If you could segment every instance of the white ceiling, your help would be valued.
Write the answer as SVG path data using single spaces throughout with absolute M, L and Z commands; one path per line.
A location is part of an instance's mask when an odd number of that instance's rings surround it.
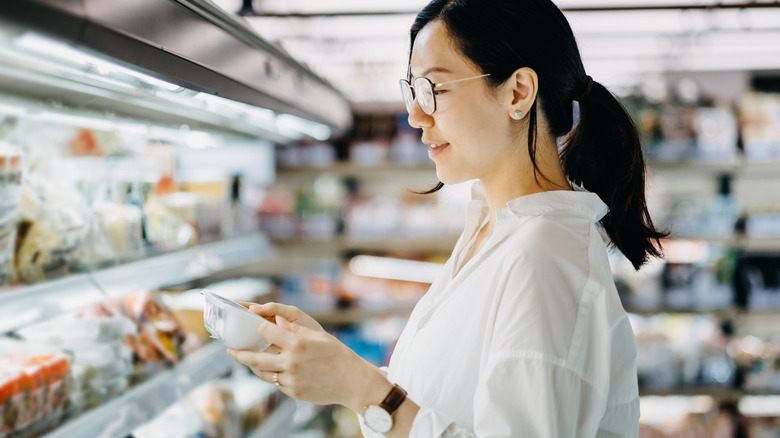
M 578 39 L 586 69 L 592 77 L 619 92 L 637 86 L 646 78 L 657 77 L 665 72 L 682 72 L 780 69 L 780 8 L 747 8 L 611 10 L 635 6 L 742 5 L 749 0 L 557 0 L 558 7 L 578 10 L 565 12 Z M 254 0 L 254 10 L 261 16 L 244 17 L 260 35 L 279 45 L 342 91 L 357 109 L 401 110 L 397 80 L 405 75 L 408 55 L 408 32 L 416 13 L 427 1 L 419 0 Z M 242 0 L 213 0 L 223 9 L 235 13 L 240 9 Z M 778 1 L 752 1 L 778 6 Z M 588 8 L 599 8 L 595 11 L 580 11 Z

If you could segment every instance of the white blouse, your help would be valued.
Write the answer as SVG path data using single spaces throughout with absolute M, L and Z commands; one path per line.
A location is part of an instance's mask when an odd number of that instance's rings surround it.
M 596 224 L 607 213 L 607 206 L 593 193 L 581 191 L 553 191 L 518 197 L 498 211 L 494 232 L 476 255 L 462 266 L 462 260 L 474 243 L 479 229 L 487 222 L 488 208 L 479 181 L 473 186 L 466 226 L 446 266 L 413 311 L 390 360 L 388 378 L 403 387 L 421 408 L 414 421 L 410 438 L 459 437 L 605 438 L 638 436 L 639 403 L 636 368 L 636 348 L 633 333 L 614 286 L 605 246 Z M 361 417 L 361 428 L 365 437 L 382 437 L 364 426 Z

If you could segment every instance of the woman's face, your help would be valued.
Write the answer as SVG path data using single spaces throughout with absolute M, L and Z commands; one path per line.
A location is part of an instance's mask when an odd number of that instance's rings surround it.
M 501 98 L 507 95 L 502 85 L 497 91 L 489 88 L 484 78 L 480 78 L 435 88 L 436 110 L 432 115 L 425 114 L 416 102 L 409 116 L 409 124 L 423 130 L 422 141 L 429 146 L 429 156 L 436 164 L 437 177 L 446 185 L 477 178 L 484 180 L 492 175 L 501 174 L 500 170 L 510 163 L 510 159 L 519 149 L 516 143 L 517 133 L 512 131 L 509 116 L 509 107 Z M 443 22 L 435 19 L 419 31 L 413 46 L 411 60 L 412 79 L 425 76 L 434 84 L 483 74 L 455 49 Z

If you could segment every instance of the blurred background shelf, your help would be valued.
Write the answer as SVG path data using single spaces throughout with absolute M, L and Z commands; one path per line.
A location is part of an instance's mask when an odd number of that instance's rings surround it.
M 682 388 L 660 389 L 654 389 L 640 388 L 640 396 L 683 396 L 687 397 L 700 396 L 709 396 L 719 402 L 735 402 L 746 396 L 769 396 L 780 397 L 780 391 L 755 391 L 729 388 L 705 387 L 699 388 Z
M 294 430 L 294 424 L 293 420 L 296 412 L 296 400 L 285 396 L 282 401 L 264 421 L 258 429 L 248 434 L 246 438 L 276 438 L 288 436 Z
M 647 308 L 625 307 L 626 312 L 639 315 L 674 314 L 709 314 L 714 315 L 720 318 L 726 318 L 738 316 L 746 316 L 755 315 L 759 316 L 774 315 L 780 316 L 780 308 L 770 308 L 756 309 L 732 307 L 711 309 L 701 308 L 679 308 L 671 307 Z
M 715 175 L 725 173 L 730 173 L 742 177 L 746 177 L 777 176 L 780 172 L 780 160 L 758 161 L 742 158 L 726 161 L 687 159 L 666 161 L 652 160 L 648 162 L 650 170 L 654 172 L 679 172 L 698 173 L 704 175 Z
M 327 249 L 344 252 L 349 251 L 382 251 L 415 252 L 434 252 L 451 253 L 459 236 L 452 234 L 434 235 L 428 234 L 419 236 L 408 236 L 400 235 L 376 238 L 370 238 L 347 236 L 338 236 L 331 239 L 296 238 L 278 239 L 271 239 L 274 245 L 291 250 Z
M 301 166 L 281 165 L 277 166 L 277 176 L 281 179 L 296 176 L 294 177 L 312 178 L 324 173 L 329 173 L 342 176 L 363 177 L 383 177 L 402 178 L 406 175 L 430 175 L 435 178 L 435 168 L 432 162 L 423 164 L 411 164 L 385 163 L 373 165 L 360 165 L 349 162 L 339 162 L 324 166 Z
M 349 309 L 319 313 L 315 313 L 311 316 L 322 325 L 341 325 L 358 323 L 375 318 L 402 317 L 408 317 L 411 313 L 414 306 L 412 306 L 383 310 Z

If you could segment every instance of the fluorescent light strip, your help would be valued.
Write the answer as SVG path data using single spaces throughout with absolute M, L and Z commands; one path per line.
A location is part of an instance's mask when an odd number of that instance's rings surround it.
M 443 264 L 374 256 L 356 256 L 350 261 L 349 265 L 352 272 L 356 275 L 366 277 L 425 283 L 432 283 L 438 275 L 443 267 Z
M 653 396 L 640 397 L 640 413 L 641 411 L 640 423 L 655 425 L 681 421 L 690 414 L 698 413 L 701 414 L 709 412 L 714 407 L 714 399 L 710 396 L 694 396 L 690 397 L 680 396 L 667 396 L 663 397 Z
M 86 77 L 95 85 L 108 84 L 112 87 L 118 86 L 132 90 L 144 89 L 155 97 L 166 102 L 188 110 L 205 111 L 233 121 L 240 121 L 246 126 L 251 126 L 253 131 L 282 136 L 289 140 L 299 140 L 306 135 L 321 141 L 329 139 L 332 134 L 328 126 L 288 114 L 278 114 L 271 110 L 261 108 L 205 93 L 192 91 L 127 68 L 104 59 L 97 57 L 66 44 L 31 32 L 27 32 L 13 40 L 19 54 L 29 57 L 35 57 L 39 63 L 43 59 L 57 61 L 57 66 L 75 76 Z M 116 129 L 120 124 L 125 128 L 138 131 L 137 126 L 112 120 L 107 120 L 97 117 L 93 120 L 83 116 L 45 110 L 40 112 L 25 111 L 25 116 L 43 118 L 54 122 L 88 127 L 104 130 Z
M 739 399 L 738 406 L 740 413 L 747 416 L 777 416 L 778 412 L 780 412 L 780 396 L 746 396 Z

